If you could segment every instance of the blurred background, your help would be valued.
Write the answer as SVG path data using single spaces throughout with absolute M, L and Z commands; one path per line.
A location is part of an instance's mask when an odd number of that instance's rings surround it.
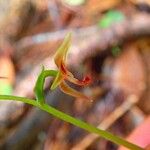
M 51 91 L 49 89 L 52 79 L 50 78 L 46 80 L 45 89 L 46 101 L 49 104 L 68 114 L 92 124 L 124 138 L 132 132 L 150 113 L 150 22 L 150 0 L 0 0 L 0 76 L 4 76 L 8 79 L 0 79 L 0 94 L 15 95 L 34 98 L 33 88 L 37 77 L 43 64 L 48 69 L 55 69 L 56 67 L 53 62 L 53 55 L 61 43 L 68 32 L 72 32 L 73 37 L 71 47 L 69 51 L 67 66 L 70 71 L 72 71 L 75 76 L 80 79 L 85 75 L 91 75 L 92 79 L 92 83 L 86 87 L 74 87 L 93 98 L 93 103 L 80 99 L 76 99 L 63 93 L 58 89 Z M 0 101 L 0 149 L 3 150 L 116 150 L 119 148 L 112 143 L 69 124 L 53 117 L 35 108 L 20 102 L 7 101 Z M 146 132 L 150 135 L 150 131 Z

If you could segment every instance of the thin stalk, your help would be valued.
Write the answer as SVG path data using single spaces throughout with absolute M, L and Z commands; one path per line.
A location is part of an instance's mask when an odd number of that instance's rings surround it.
M 108 132 L 95 127 L 91 125 L 73 117 L 66 114 L 54 108 L 53 107 L 46 104 L 40 105 L 36 100 L 30 99 L 23 97 L 14 96 L 4 95 L 0 95 L 0 100 L 12 100 L 24 102 L 24 103 L 32 105 L 39 108 L 44 111 L 47 112 L 55 117 L 79 127 L 90 132 L 95 133 L 108 140 L 119 145 L 125 146 L 127 148 L 133 150 L 144 150 L 144 149 L 138 146 L 123 139 Z

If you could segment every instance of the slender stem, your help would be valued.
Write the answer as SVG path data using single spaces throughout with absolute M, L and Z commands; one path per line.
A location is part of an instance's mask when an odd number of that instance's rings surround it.
M 37 79 L 34 89 L 34 92 L 37 100 L 42 106 L 45 102 L 45 98 L 44 89 L 44 85 L 46 77 L 50 76 L 49 77 L 53 76 L 51 77 L 56 77 L 56 76 L 58 72 L 59 71 L 53 70 L 45 70 L 43 66 L 42 69 L 42 70 Z
M 144 149 L 140 147 L 125 140 L 112 134 L 108 132 L 97 128 L 80 120 L 66 114 L 46 104 L 40 105 L 36 100 L 30 99 L 23 97 L 14 96 L 4 95 L 0 95 L 0 100 L 11 100 L 20 101 L 37 107 L 44 111 L 45 111 L 54 116 L 62 120 L 70 123 L 81 128 L 93 133 L 99 134 L 102 137 L 106 139 L 119 145 L 122 145 L 129 149 L 134 150 L 142 150 Z

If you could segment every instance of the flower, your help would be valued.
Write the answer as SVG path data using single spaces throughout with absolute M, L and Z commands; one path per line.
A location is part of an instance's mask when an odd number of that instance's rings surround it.
M 71 72 L 67 69 L 65 63 L 66 63 L 67 55 L 69 48 L 71 44 L 71 34 L 68 34 L 65 38 L 62 44 L 58 49 L 54 57 L 54 59 L 55 63 L 59 70 L 58 71 L 57 75 L 54 80 L 51 86 L 51 90 L 53 90 L 58 86 L 59 86 L 61 90 L 65 93 L 74 97 L 85 99 L 89 99 L 89 97 L 88 97 L 82 93 L 77 91 L 69 86 L 65 81 L 66 80 L 77 85 L 82 86 L 89 84 L 91 81 L 90 77 L 88 76 L 84 77 L 83 80 L 79 80 L 75 78 Z

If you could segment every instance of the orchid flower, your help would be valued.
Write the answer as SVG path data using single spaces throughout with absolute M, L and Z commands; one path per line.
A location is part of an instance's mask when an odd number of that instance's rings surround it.
M 71 44 L 71 34 L 68 34 L 65 38 L 62 44 L 57 51 L 54 57 L 54 59 L 55 63 L 58 68 L 58 72 L 55 79 L 54 80 L 51 86 L 51 90 L 55 89 L 58 85 L 59 86 L 61 90 L 65 93 L 70 95 L 74 97 L 85 99 L 90 99 L 82 93 L 77 91 L 69 86 L 65 81 L 66 80 L 77 85 L 83 86 L 89 84 L 90 82 L 91 81 L 89 76 L 84 77 L 83 80 L 79 80 L 75 78 L 71 72 L 66 68 L 66 61 L 69 48 Z

